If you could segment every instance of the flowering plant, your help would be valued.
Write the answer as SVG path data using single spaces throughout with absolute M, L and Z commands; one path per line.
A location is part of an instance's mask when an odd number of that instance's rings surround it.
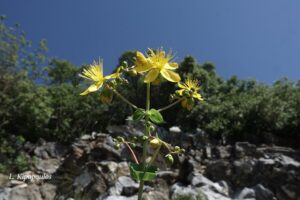
M 179 103 L 186 109 L 191 110 L 195 101 L 202 101 L 203 99 L 199 92 L 200 88 L 198 81 L 188 77 L 186 81 L 182 82 L 179 74 L 175 71 L 178 67 L 177 63 L 172 61 L 173 57 L 171 51 L 167 54 L 161 49 L 155 50 L 149 49 L 148 54 L 144 54 L 138 51 L 136 53 L 134 65 L 129 67 L 120 66 L 116 72 L 107 76 L 103 76 L 103 61 L 95 62 L 82 72 L 80 76 L 93 82 L 81 95 L 86 95 L 92 92 L 100 91 L 100 100 L 104 103 L 111 103 L 114 94 L 120 98 L 135 110 L 132 116 L 133 121 L 139 121 L 143 122 L 145 129 L 144 135 L 139 139 L 127 140 L 120 136 L 114 139 L 117 148 L 124 144 L 130 151 L 134 163 L 130 163 L 130 173 L 132 178 L 139 182 L 140 185 L 138 195 L 138 200 L 141 200 L 145 181 L 151 181 L 156 177 L 157 167 L 153 164 L 163 146 L 169 152 L 164 156 L 167 163 L 170 164 L 174 163 L 173 155 L 185 153 L 183 149 L 178 146 L 174 147 L 161 139 L 155 130 L 155 126 L 164 123 L 162 112 Z M 122 76 L 126 73 L 142 76 L 146 85 L 146 108 L 139 108 L 117 91 L 117 85 L 129 82 Z M 162 78 L 177 85 L 179 89 L 175 93 L 171 95 L 173 101 L 171 104 L 159 109 L 151 108 L 150 103 L 151 84 L 155 85 L 159 84 Z M 134 151 L 137 142 L 141 142 L 143 149 L 141 158 L 137 157 Z M 153 153 L 149 155 L 149 148 L 151 148 Z

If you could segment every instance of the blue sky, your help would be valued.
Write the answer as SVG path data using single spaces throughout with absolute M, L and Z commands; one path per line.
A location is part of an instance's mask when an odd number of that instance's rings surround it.
M 137 49 L 144 52 L 148 47 L 157 48 L 162 47 L 166 50 L 172 49 L 176 54 L 176 60 L 180 61 L 187 55 L 192 55 L 201 63 L 208 61 L 215 63 L 218 74 L 225 78 L 236 75 L 240 78 L 247 79 L 252 78 L 265 83 L 271 83 L 283 77 L 287 77 L 292 80 L 300 80 L 300 0 L 231 0 L 227 1 L 221 0 L 191 0 L 187 1 L 177 0 L 154 0 L 150 1 L 132 0 L 53 0 L 49 1 L 33 0 L 1 0 L 0 14 L 6 14 L 8 24 L 20 23 L 28 38 L 36 42 L 43 38 L 47 39 L 49 50 L 48 55 L 69 60 L 78 65 L 85 63 L 90 63 L 99 57 L 104 58 L 105 72 L 109 74 L 116 65 L 119 57 L 125 50 Z

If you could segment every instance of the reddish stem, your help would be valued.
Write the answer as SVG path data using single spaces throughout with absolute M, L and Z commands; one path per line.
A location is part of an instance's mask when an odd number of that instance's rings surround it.
M 132 156 L 132 157 L 136 164 L 139 164 L 139 162 L 134 152 L 130 146 L 127 142 L 124 142 L 125 146 L 126 145 L 130 152 Z

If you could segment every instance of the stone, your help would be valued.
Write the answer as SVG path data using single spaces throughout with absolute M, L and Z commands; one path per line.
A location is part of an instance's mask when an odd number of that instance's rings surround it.
M 145 200 L 169 200 L 169 199 L 168 195 L 165 194 L 159 191 L 151 191 L 147 193 L 143 193 L 142 199 Z
M 186 187 L 182 186 L 180 183 L 176 183 L 172 185 L 171 190 L 171 199 L 183 199 L 192 200 L 196 200 L 198 193 L 197 191 L 196 191 L 191 187 L 190 186 Z
M 300 162 L 297 161 L 290 157 L 283 155 L 279 155 L 276 159 L 279 163 L 286 167 L 289 166 L 296 168 L 299 168 L 300 166 Z
M 140 127 L 131 125 L 110 125 L 106 128 L 108 132 L 110 135 L 115 136 L 121 135 L 124 136 L 143 136 L 144 134 L 144 127 Z
M 59 167 L 61 163 L 60 162 L 58 159 L 46 159 L 48 160 L 37 159 L 37 162 L 35 163 L 35 167 L 39 170 L 43 172 L 45 172 L 49 174 L 52 174 L 56 172 L 56 171 Z
M 59 158 L 63 156 L 67 151 L 67 148 L 64 146 L 60 144 L 53 142 L 44 142 L 43 145 L 39 146 L 34 149 L 34 153 L 37 157 L 45 159 L 49 159 L 49 157 L 55 158 Z
M 217 146 L 216 149 L 216 153 L 217 157 L 222 159 L 229 158 L 231 156 L 230 149 L 231 151 L 231 147 L 229 146 Z
M 235 145 L 235 154 L 237 158 L 242 158 L 246 156 L 254 156 L 256 153 L 256 145 L 248 143 L 249 142 L 236 142 Z
M 213 190 L 209 187 L 200 187 L 202 188 L 197 188 L 197 195 L 202 197 L 202 199 L 211 200 L 231 200 L 231 198 L 217 192 Z
M 270 190 L 264 187 L 263 185 L 259 184 L 257 185 L 252 188 L 255 192 L 255 194 L 256 200 L 270 200 L 275 199 L 274 193 Z
M 246 187 L 244 188 L 240 191 L 236 193 L 234 197 L 235 199 L 244 200 L 244 199 L 251 200 L 255 200 L 255 193 L 254 189 L 253 189 Z
M 136 195 L 134 196 L 129 197 L 125 196 L 121 196 L 114 195 L 110 196 L 109 196 L 106 198 L 102 200 L 137 200 L 137 196 Z
M 42 197 L 40 193 L 39 188 L 37 185 L 33 184 L 34 185 L 29 185 L 28 187 L 18 188 L 14 188 L 10 191 L 9 198 L 7 199 L 12 200 L 16 200 L 20 199 L 25 200 L 42 200 Z
M 9 195 L 12 189 L 10 188 L 1 188 L 0 186 L 0 200 L 8 200 L 9 199 Z
M 41 195 L 43 199 L 44 200 L 54 200 L 56 195 L 56 191 L 57 187 L 55 185 L 47 183 L 44 183 L 40 188 Z
M 192 173 L 188 176 L 190 177 L 188 178 L 192 186 L 197 187 L 205 186 L 206 185 L 210 185 L 210 186 L 214 184 L 212 181 L 200 174 L 199 175 L 195 175 L 195 177 Z
M 300 189 L 294 186 L 288 185 L 284 185 L 280 187 L 281 189 L 288 198 L 292 199 L 296 199 L 296 191 Z
M 181 127 L 175 126 L 173 126 L 169 128 L 169 132 L 176 134 L 178 134 L 182 132 L 180 128 Z
M 131 196 L 138 192 L 139 184 L 134 181 L 129 177 L 125 176 L 122 176 L 118 178 L 115 184 L 115 193 L 118 195 Z
M 75 179 L 73 185 L 75 188 L 79 188 L 78 189 L 83 191 L 84 189 L 85 188 L 92 182 L 93 178 L 93 176 L 89 173 L 87 169 L 85 169 L 84 172 L 77 177 Z
M 4 187 L 9 181 L 9 176 L 5 175 L 0 173 L 0 187 Z

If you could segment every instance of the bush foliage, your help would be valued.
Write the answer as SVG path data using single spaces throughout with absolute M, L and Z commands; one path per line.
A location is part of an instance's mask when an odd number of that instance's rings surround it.
M 85 89 L 85 82 L 77 76 L 84 66 L 76 66 L 65 60 L 47 58 L 44 53 L 46 49 L 45 41 L 41 41 L 40 46 L 34 49 L 17 27 L 7 27 L 1 18 L 0 29 L 0 120 L 1 140 L 8 135 L 19 135 L 28 140 L 35 141 L 41 137 L 46 139 L 67 142 L 83 134 L 89 134 L 93 131 L 104 131 L 108 124 L 124 124 L 127 116 L 132 115 L 132 110 L 126 105 L 117 99 L 110 105 L 100 104 L 99 95 L 93 94 L 83 98 L 78 94 Z M 184 131 L 194 131 L 197 127 L 217 138 L 230 138 L 234 140 L 248 139 L 255 136 L 265 138 L 271 133 L 283 137 L 299 139 L 300 121 L 300 82 L 296 83 L 285 79 L 280 80 L 271 85 L 259 83 L 254 80 L 241 80 L 234 76 L 226 80 L 221 77 L 216 73 L 215 66 L 211 63 L 198 63 L 192 56 L 186 56 L 180 64 L 178 72 L 184 78 L 190 76 L 201 80 L 202 92 L 205 101 L 196 105 L 191 113 L 174 107 L 172 112 L 165 117 L 166 122 L 165 126 L 179 125 Z M 119 91 L 130 98 L 136 105 L 143 106 L 145 95 L 142 91 L 144 86 L 136 76 L 128 77 L 134 84 L 122 86 Z M 152 105 L 158 108 L 170 102 L 170 97 L 165 95 L 175 90 L 174 86 L 165 82 L 157 86 L 153 86 L 153 99 Z M 120 56 L 118 67 L 126 62 L 130 67 L 136 53 L 134 51 L 129 51 Z

